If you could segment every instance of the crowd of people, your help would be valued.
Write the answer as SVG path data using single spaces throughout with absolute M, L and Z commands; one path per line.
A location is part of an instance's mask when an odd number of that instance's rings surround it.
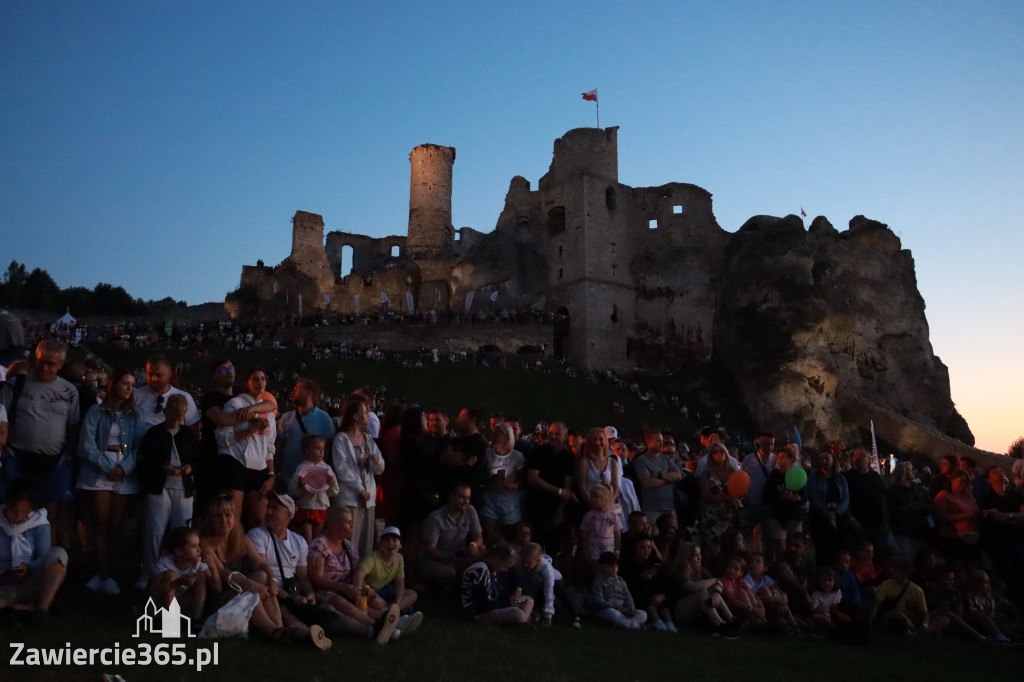
M 875 632 L 949 634 L 979 641 L 1008 642 L 1019 638 L 1024 566 L 1024 462 L 1014 462 L 1011 481 L 999 466 L 977 473 L 974 462 L 946 456 L 935 479 L 923 482 L 910 461 L 900 462 L 886 481 L 869 451 L 835 446 L 813 454 L 760 433 L 752 453 L 736 452 L 724 428 L 706 426 L 690 443 L 655 428 L 632 441 L 612 426 L 578 429 L 554 419 L 527 428 L 513 416 L 464 408 L 456 415 L 404 401 L 380 407 L 372 387 L 358 388 L 335 409 L 316 381 L 298 376 L 286 401 L 267 391 L 267 371 L 257 366 L 239 372 L 226 357 L 210 362 L 209 385 L 199 400 L 175 385 L 175 365 L 159 354 L 147 360 L 142 387 L 130 370 L 111 370 L 99 396 L 82 383 L 83 371 L 60 341 L 43 340 L 28 363 L 0 388 L 3 501 L 0 525 L 0 609 L 10 608 L 43 625 L 67 574 L 68 548 L 90 566 L 84 589 L 111 595 L 122 593 L 112 559 L 137 546 L 141 569 L 135 585 L 166 605 L 176 598 L 184 613 L 203 620 L 243 594 L 252 594 L 249 631 L 268 642 L 307 642 L 324 649 L 338 636 L 369 637 L 382 644 L 415 631 L 425 619 L 417 604 L 423 591 L 435 592 L 479 624 L 583 627 L 588 622 L 667 633 L 695 627 L 732 640 L 744 633 L 769 633 L 867 643 Z M 139 535 L 128 539 L 121 524 L 130 513 L 141 522 Z

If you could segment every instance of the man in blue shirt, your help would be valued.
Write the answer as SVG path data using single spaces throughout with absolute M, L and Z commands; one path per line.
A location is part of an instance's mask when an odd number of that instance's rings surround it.
M 275 465 L 279 480 L 286 485 L 303 459 L 301 442 L 304 435 L 311 433 L 327 439 L 328 451 L 335 434 L 334 424 L 330 416 L 323 410 L 315 406 L 321 395 L 321 389 L 315 381 L 301 377 L 297 382 L 290 398 L 295 410 L 284 413 L 277 424 L 278 436 Z

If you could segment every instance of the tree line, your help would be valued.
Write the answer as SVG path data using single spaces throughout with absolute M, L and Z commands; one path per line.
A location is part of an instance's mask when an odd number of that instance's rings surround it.
M 12 260 L 0 280 L 0 306 L 28 309 L 43 312 L 62 313 L 69 309 L 74 316 L 107 315 L 141 316 L 177 307 L 187 307 L 187 303 L 167 297 L 156 301 L 132 297 L 123 287 L 101 282 L 91 289 L 81 286 L 61 288 L 46 270 L 37 267 L 29 272 L 25 264 Z

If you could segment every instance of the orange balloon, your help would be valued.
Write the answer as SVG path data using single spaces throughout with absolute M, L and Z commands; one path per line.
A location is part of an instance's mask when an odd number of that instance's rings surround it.
M 727 486 L 729 493 L 734 497 L 740 497 L 746 494 L 750 487 L 750 476 L 745 472 L 737 470 L 733 472 L 728 479 Z

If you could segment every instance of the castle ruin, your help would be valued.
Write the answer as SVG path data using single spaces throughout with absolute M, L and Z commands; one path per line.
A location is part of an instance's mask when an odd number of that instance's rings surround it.
M 555 315 L 552 349 L 583 368 L 623 370 L 638 366 L 671 372 L 689 362 L 719 361 L 732 373 L 752 415 L 768 429 L 797 423 L 805 433 L 843 434 L 844 424 L 857 410 L 878 409 L 971 444 L 974 438 L 950 399 L 948 371 L 932 351 L 911 255 L 887 226 L 857 215 L 841 233 L 820 215 L 806 229 L 800 217 L 756 216 L 730 234 L 714 218 L 711 193 L 695 185 L 675 182 L 656 187 L 632 187 L 618 182 L 617 127 L 573 129 L 555 141 L 550 168 L 533 189 L 527 178 L 513 177 L 493 232 L 453 227 L 451 202 L 455 148 L 423 144 L 411 151 L 410 205 L 406 236 L 371 237 L 332 230 L 325 237 L 323 217 L 298 210 L 293 220 L 292 252 L 279 266 L 243 266 L 240 288 L 225 303 L 231 315 L 278 314 L 293 309 L 300 293 L 307 308 L 350 314 L 378 310 L 385 297 L 393 312 L 475 311 L 494 304 L 496 308 L 541 310 Z M 352 247 L 352 273 L 341 276 L 342 249 Z

